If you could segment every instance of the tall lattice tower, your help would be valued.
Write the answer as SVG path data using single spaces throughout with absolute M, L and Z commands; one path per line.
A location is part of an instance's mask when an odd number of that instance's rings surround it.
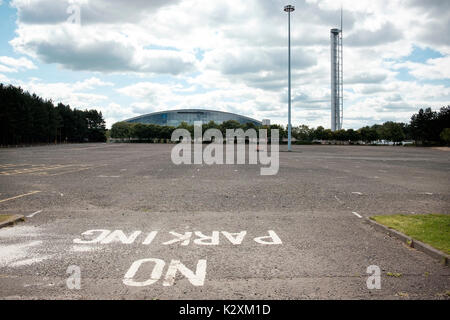
M 330 30 L 331 46 L 331 130 L 334 131 L 342 129 L 343 117 L 343 47 L 342 24 L 342 8 L 341 11 L 341 28 L 339 29 L 334 28 Z

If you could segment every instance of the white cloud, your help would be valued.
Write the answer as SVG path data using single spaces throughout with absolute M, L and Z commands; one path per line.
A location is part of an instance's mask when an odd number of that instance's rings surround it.
M 103 82 L 96 78 L 92 78 L 73 83 L 59 82 L 45 82 L 40 79 L 33 78 L 28 81 L 24 81 L 15 79 L 5 79 L 4 83 L 18 86 L 31 93 L 35 93 L 45 99 L 50 99 L 56 104 L 60 102 L 71 105 L 71 106 L 79 109 L 86 108 L 92 108 L 109 99 L 107 96 L 93 93 L 83 92 L 83 90 L 93 89 L 99 86 L 111 85 L 109 83 Z M 0 80 L 4 81 L 0 76 Z
M 0 56 L 0 63 L 4 66 L 0 65 L 0 71 L 5 72 L 17 72 L 20 70 L 32 69 L 36 69 L 36 67 L 33 62 L 26 58 L 22 57 L 18 59 L 6 56 Z
M 17 72 L 17 70 L 6 66 L 0 64 L 0 72 L 10 73 L 15 72 Z
M 349 35 L 346 39 L 345 43 L 351 46 L 374 46 L 388 43 L 397 41 L 402 39 L 402 31 L 396 28 L 393 23 L 388 22 L 384 24 L 381 28 L 377 30 L 367 29 L 361 29 L 354 32 Z
M 100 32 L 95 26 L 81 27 L 76 25 L 64 24 L 55 29 L 52 25 L 21 25 L 16 31 L 19 36 L 10 42 L 17 51 L 39 59 L 46 63 L 56 63 L 71 70 L 110 72 L 132 72 L 177 74 L 194 70 L 195 64 L 195 58 L 191 53 L 169 50 L 157 50 L 147 49 L 143 46 L 138 44 L 127 36 L 115 31 Z
M 427 63 L 421 63 L 407 62 L 396 64 L 394 68 L 405 68 L 409 69 L 409 73 L 418 79 L 433 80 L 450 79 L 450 56 L 446 56 L 440 58 L 430 59 L 425 62 Z
M 131 111 L 134 113 L 132 114 L 136 114 L 140 115 L 150 113 L 154 111 L 156 111 L 155 106 L 154 104 L 147 102 L 135 102 L 131 104 Z
M 82 81 L 79 81 L 77 82 L 73 85 L 74 89 L 79 90 L 94 89 L 95 87 L 106 86 L 114 86 L 114 83 L 110 82 L 105 82 L 95 77 L 91 77 L 93 78 L 86 79 Z
M 384 73 L 374 73 L 362 72 L 364 73 L 357 74 L 347 79 L 346 79 L 345 83 L 347 84 L 368 83 L 378 83 L 384 81 L 387 77 L 388 76 Z
M 145 15 L 155 11 L 162 7 L 177 3 L 179 0 L 129 0 L 125 1 L 121 0 L 97 0 L 93 1 L 83 0 L 60 0 L 56 1 L 46 0 L 14 0 L 10 3 L 19 10 L 19 17 L 22 22 L 30 24 L 52 24 L 65 22 L 69 14 L 67 10 L 69 6 L 74 5 L 79 7 L 81 14 L 82 23 L 87 24 L 111 23 L 126 22 L 134 22 L 141 19 Z
M 11 81 L 4 75 L 0 73 L 0 83 L 7 84 Z M 1 70 L 1 65 L 0 68 Z
M 283 10 L 284 1 L 237 0 L 217 1 L 182 0 L 176 1 L 116 0 L 78 1 L 81 11 L 81 25 L 66 24 L 68 1 L 39 0 L 33 1 L 15 0 L 11 3 L 18 9 L 18 24 L 15 37 L 10 43 L 16 51 L 44 63 L 54 63 L 63 68 L 75 71 L 92 72 L 85 81 L 71 83 L 55 83 L 49 80 L 27 83 L 34 89 L 74 103 L 97 105 L 102 109 L 110 122 L 153 111 L 178 108 L 207 108 L 240 113 L 260 119 L 270 117 L 273 122 L 286 123 L 287 109 L 287 18 Z M 404 121 L 419 107 L 430 105 L 438 107 L 449 99 L 448 85 L 424 84 L 419 81 L 449 79 L 450 38 L 447 30 L 450 26 L 450 13 L 448 0 L 427 1 L 423 0 L 392 1 L 388 0 L 344 0 L 344 40 L 345 98 L 344 125 L 357 127 L 390 117 Z M 338 26 L 340 1 L 328 0 L 294 1 L 296 9 L 292 15 L 292 61 L 293 113 L 294 123 L 329 127 L 330 72 L 329 29 Z M 420 63 L 408 61 L 399 63 L 411 54 L 414 47 L 425 48 L 430 47 L 445 56 Z M 124 85 L 120 81 L 112 83 L 100 81 L 101 73 L 120 73 L 136 79 L 132 85 Z M 93 93 L 100 86 L 122 96 L 127 105 L 119 105 L 105 96 Z M 398 81 L 397 71 L 403 67 L 419 80 Z M 26 69 L 23 62 L 21 68 L 0 61 L 0 73 Z M 164 80 L 158 83 L 153 75 L 164 75 Z
M 132 107 L 120 105 L 116 103 L 112 102 L 113 103 L 110 103 L 106 106 L 102 106 L 99 108 L 103 115 L 108 128 L 109 127 L 115 122 L 130 118 L 137 115 L 138 114 L 134 113 Z
M 156 102 L 161 99 L 169 96 L 172 94 L 171 90 L 169 86 L 156 83 L 148 82 L 142 82 L 132 85 L 128 86 L 118 89 L 117 91 L 130 97 L 140 99 L 144 99 L 151 102 Z

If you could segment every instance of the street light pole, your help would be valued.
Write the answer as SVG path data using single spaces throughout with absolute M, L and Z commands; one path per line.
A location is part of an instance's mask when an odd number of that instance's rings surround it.
M 288 14 L 288 151 L 291 151 L 291 64 L 290 43 L 290 13 L 294 11 L 295 7 L 291 5 L 288 5 L 284 7 L 284 11 L 289 13 Z

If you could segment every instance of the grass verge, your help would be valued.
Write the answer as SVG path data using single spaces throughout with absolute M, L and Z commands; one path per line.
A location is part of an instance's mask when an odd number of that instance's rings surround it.
M 435 248 L 444 252 L 450 255 L 450 215 L 440 214 L 431 214 L 409 215 L 397 214 L 399 215 L 393 215 L 373 216 L 372 219 L 379 223 L 408 235 L 412 238 L 428 244 Z
M 4 222 L 8 220 L 12 217 L 14 216 L 11 215 L 0 215 L 0 223 Z

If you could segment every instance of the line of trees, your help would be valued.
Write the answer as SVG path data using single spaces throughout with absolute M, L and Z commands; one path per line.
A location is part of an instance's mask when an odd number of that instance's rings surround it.
M 383 140 L 398 143 L 406 140 L 415 141 L 416 145 L 450 145 L 450 106 L 440 108 L 440 111 L 432 111 L 431 108 L 421 109 L 411 117 L 410 123 L 401 123 L 389 121 L 382 124 L 383 125 L 376 124 L 372 126 L 366 126 L 357 130 L 349 129 L 345 129 L 332 132 L 330 129 L 325 129 L 320 126 L 316 128 L 310 128 L 304 125 L 293 128 L 292 133 L 293 137 L 300 141 L 307 142 L 311 142 L 315 140 L 340 141 L 355 143 L 361 141 L 368 144 Z
M 113 124 L 109 134 L 111 138 L 130 140 L 145 141 L 154 142 L 152 141 L 170 140 L 173 131 L 178 128 L 186 129 L 190 132 L 192 137 L 194 136 L 194 125 L 190 125 L 183 121 L 178 127 L 157 125 L 153 124 L 132 123 L 126 122 L 118 122 Z M 241 128 L 245 131 L 251 128 L 256 130 L 260 128 L 252 123 L 241 124 L 237 121 L 233 120 L 229 120 L 219 124 L 212 121 L 202 125 L 202 135 L 207 129 L 214 128 L 220 130 L 225 138 L 227 128 L 228 129 L 237 129 Z M 268 129 L 273 128 L 280 129 L 280 133 L 286 130 L 281 126 L 273 125 Z M 270 130 L 268 130 L 268 135 L 270 138 Z
M 325 129 L 321 126 L 314 128 L 310 128 L 305 125 L 301 125 L 292 129 L 292 136 L 298 141 L 295 143 L 312 143 L 315 141 L 336 141 L 352 143 L 357 143 L 362 142 L 369 144 L 377 142 L 381 140 L 399 143 L 406 140 L 415 141 L 417 145 L 450 145 L 450 106 L 441 108 L 438 112 L 433 111 L 429 108 L 425 109 L 420 109 L 418 113 L 413 115 L 409 124 L 389 121 L 382 124 L 376 124 L 372 126 L 366 126 L 356 130 L 352 129 L 333 131 L 329 129 Z M 113 125 L 110 132 L 111 138 L 123 139 L 132 141 L 147 141 L 151 142 L 164 140 L 165 141 L 170 140 L 173 131 L 176 127 L 137 123 L 119 122 Z M 211 121 L 201 127 L 203 132 L 210 128 L 215 128 L 220 130 L 225 137 L 226 129 L 235 129 L 242 128 L 244 131 L 251 128 L 260 129 L 252 123 L 241 124 L 235 120 L 231 120 L 218 124 Z M 287 137 L 287 128 L 279 125 L 272 125 L 269 127 L 264 126 L 260 128 L 273 129 L 279 129 L 280 140 L 285 140 Z M 183 128 L 188 130 L 193 137 L 194 126 L 186 123 L 182 123 L 176 128 Z M 270 138 L 270 129 L 268 133 Z
M 407 140 L 411 140 L 410 127 L 406 124 L 389 121 L 381 125 L 377 124 L 363 127 L 357 130 L 352 129 L 332 131 L 329 129 L 325 129 L 321 126 L 314 128 L 310 128 L 307 126 L 303 125 L 293 128 L 292 134 L 294 138 L 301 142 L 309 142 L 321 140 L 322 141 L 335 141 L 355 143 L 362 142 L 369 144 L 382 140 L 397 143 Z
M 101 113 L 96 110 L 84 110 L 73 109 L 68 105 L 60 103 L 55 107 L 52 101 L 43 99 L 35 94 L 24 91 L 19 87 L 0 85 L 0 145 L 9 145 L 62 142 L 106 142 L 106 133 L 105 122 Z M 417 145 L 450 145 L 450 106 L 442 107 L 439 111 L 432 111 L 431 108 L 421 109 L 411 117 L 410 123 L 399 123 L 390 121 L 380 125 L 366 126 L 357 130 L 345 129 L 333 132 L 320 126 L 316 128 L 310 128 L 304 124 L 292 129 L 292 136 L 300 143 L 312 143 L 319 140 L 324 141 L 337 141 L 355 143 L 361 142 L 372 143 L 382 140 L 398 143 L 407 140 L 414 140 Z M 125 139 L 142 141 L 169 140 L 175 127 L 136 123 L 118 122 L 113 125 L 109 133 L 111 138 Z M 203 132 L 210 128 L 215 128 L 220 130 L 225 137 L 226 129 L 260 129 L 252 123 L 241 124 L 236 121 L 231 120 L 219 124 L 211 122 L 202 126 Z M 287 127 L 276 125 L 262 128 L 279 130 L 280 141 L 287 139 Z M 185 128 L 193 135 L 194 127 L 183 122 L 178 128 Z
M 102 142 L 106 141 L 106 131 L 105 122 L 101 113 L 96 110 L 85 110 L 71 109 L 69 105 L 65 105 L 60 103 L 55 107 L 52 101 L 43 99 L 35 94 L 23 91 L 20 87 L 10 86 L 6 86 L 0 83 L 0 145 L 12 145 L 42 143 L 73 142 Z
M 448 145 L 450 142 L 450 106 L 442 107 L 439 112 L 432 111 L 431 108 L 424 109 L 420 109 L 418 113 L 413 115 L 411 119 L 410 126 L 411 136 L 417 143 L 426 145 L 439 143 Z

